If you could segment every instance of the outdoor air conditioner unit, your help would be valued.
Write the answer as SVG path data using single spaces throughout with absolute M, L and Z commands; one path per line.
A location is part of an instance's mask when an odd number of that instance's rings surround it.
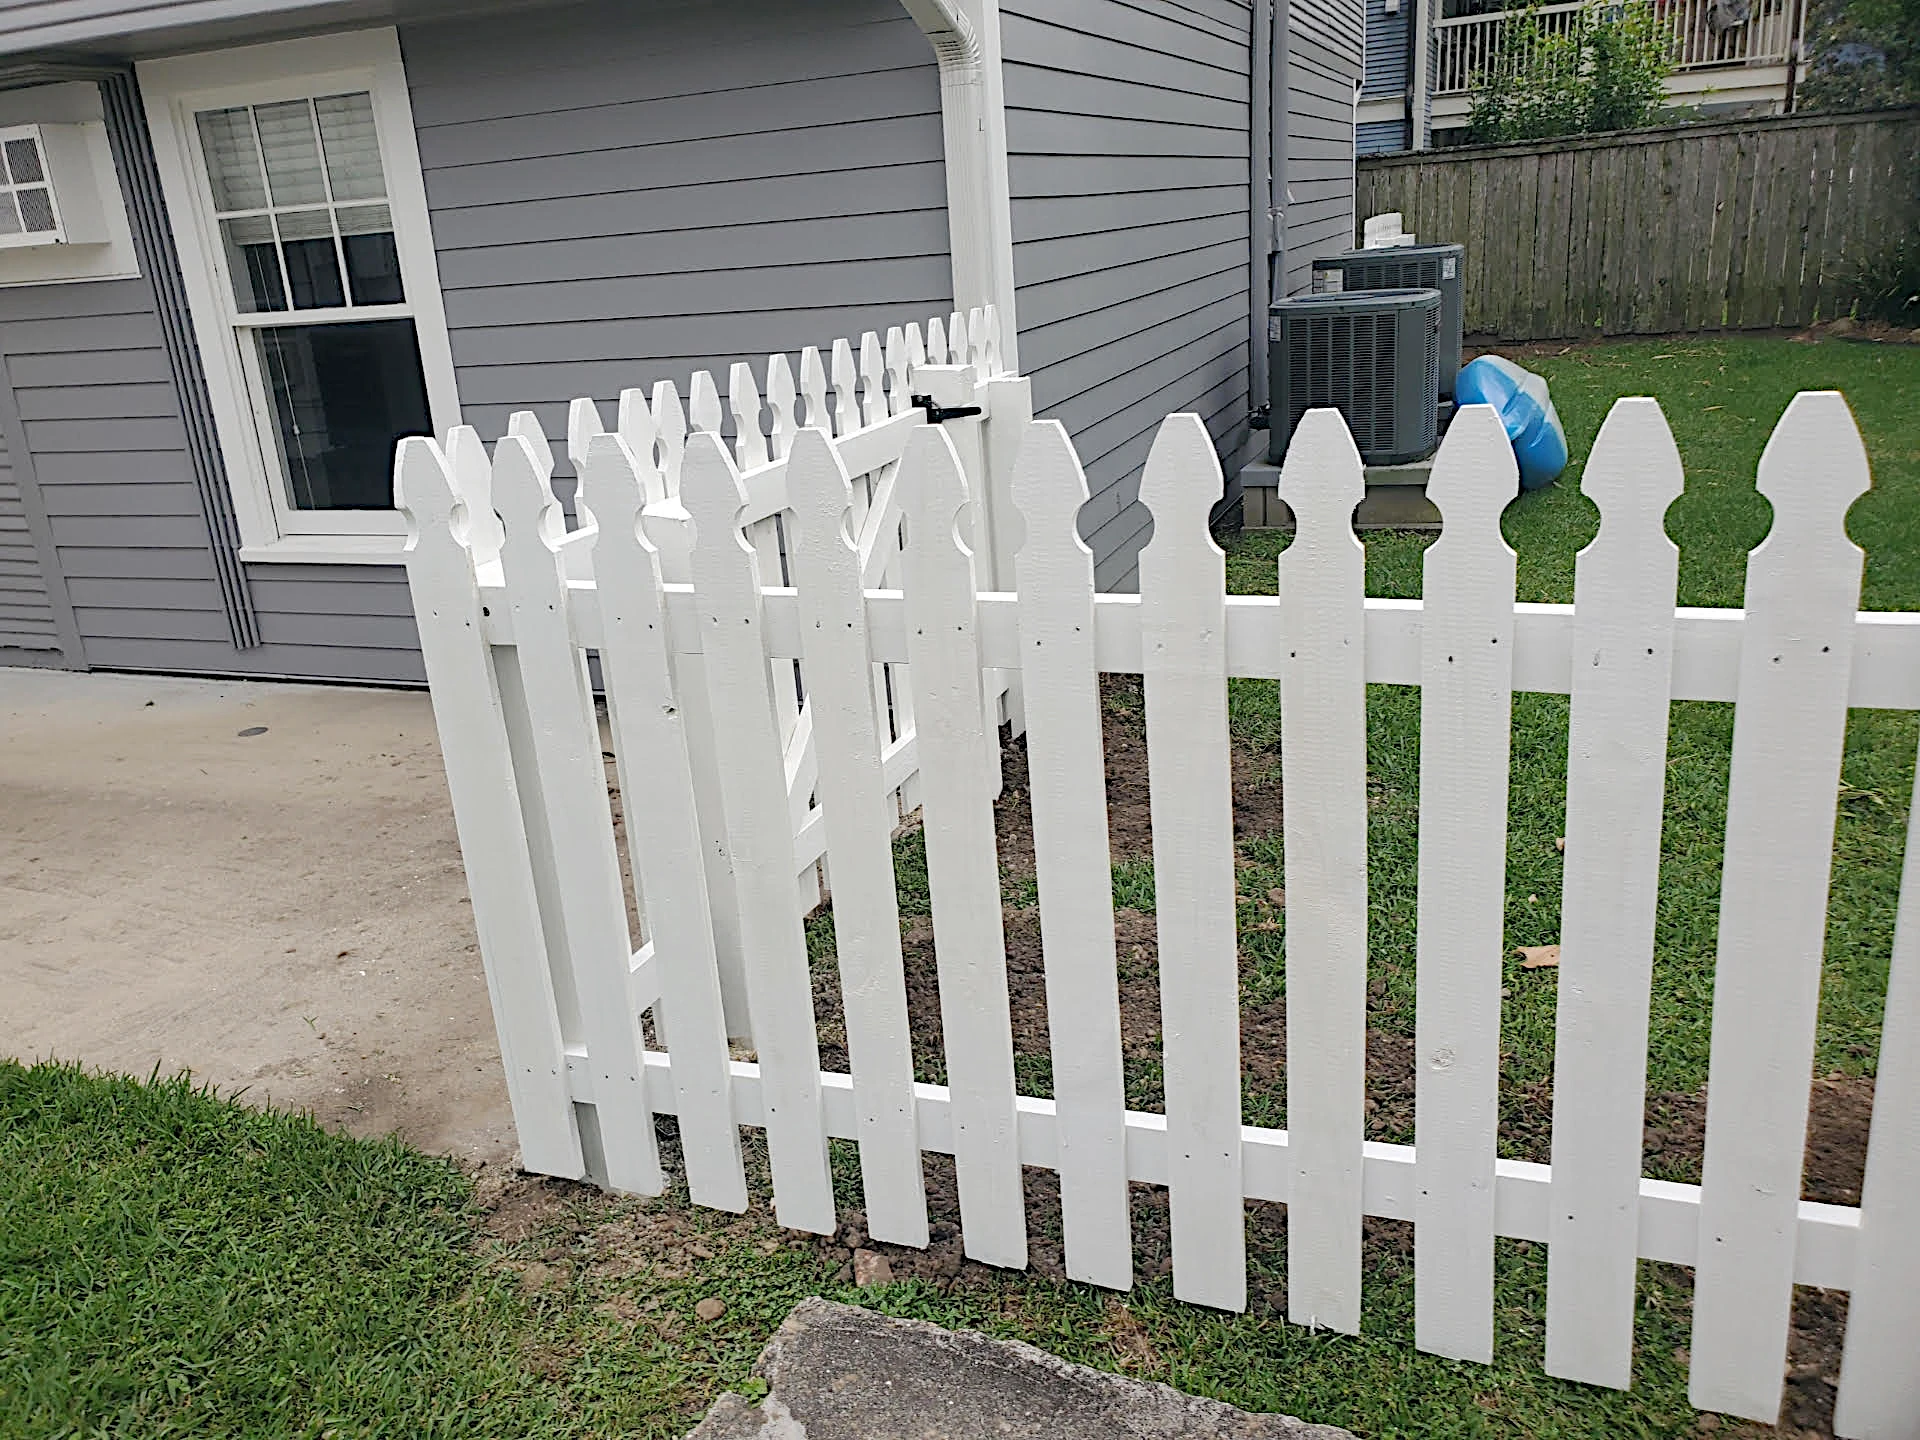
M 1295 427 L 1307 409 L 1332 406 L 1344 416 L 1364 460 L 1369 465 L 1405 464 L 1430 454 L 1437 443 L 1438 406 L 1435 402 L 1442 295 L 1434 289 L 1396 289 L 1345 294 L 1305 295 L 1277 302 L 1269 310 L 1269 361 L 1271 384 L 1269 460 L 1280 463 Z
M 1409 288 L 1431 288 L 1441 292 L 1440 347 L 1437 396 L 1451 400 L 1462 349 L 1464 247 L 1459 244 L 1431 244 L 1357 250 L 1315 259 L 1312 265 L 1312 291 L 1317 294 Z

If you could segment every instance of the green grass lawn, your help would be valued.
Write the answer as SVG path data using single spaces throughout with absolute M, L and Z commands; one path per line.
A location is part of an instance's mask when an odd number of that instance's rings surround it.
M 1125 1298 L 1038 1275 L 967 1271 L 949 1288 L 919 1278 L 860 1292 L 840 1277 L 840 1259 L 778 1230 L 761 1202 L 744 1218 L 691 1210 L 682 1193 L 643 1203 L 558 1185 L 521 1187 L 541 1202 L 515 1225 L 452 1164 L 208 1096 L 181 1082 L 148 1083 L 0 1062 L 0 1436 L 669 1437 L 683 1433 L 720 1387 L 744 1388 L 753 1358 L 790 1305 L 809 1293 L 1028 1340 L 1067 1358 L 1131 1372 L 1256 1409 L 1284 1410 L 1377 1437 L 1677 1437 L 1697 1433 L 1685 1395 L 1688 1287 L 1677 1269 L 1642 1266 L 1635 1389 L 1621 1394 L 1555 1381 L 1542 1374 L 1545 1259 L 1539 1246 L 1500 1244 L 1495 1364 L 1445 1362 L 1412 1349 L 1412 1263 L 1394 1227 L 1370 1226 L 1364 1336 L 1319 1335 L 1284 1323 L 1285 1231 L 1259 1206 L 1247 1316 L 1225 1316 L 1175 1302 L 1166 1278 L 1144 1280 Z M 1767 506 L 1752 492 L 1753 465 L 1771 427 L 1796 389 L 1838 385 L 1852 400 L 1874 462 L 1876 490 L 1853 511 L 1852 532 L 1868 551 L 1867 606 L 1920 609 L 1920 349 L 1734 340 L 1599 346 L 1530 362 L 1548 373 L 1576 455 L 1583 455 L 1613 397 L 1650 391 L 1664 402 L 1689 468 L 1689 491 L 1668 518 L 1682 551 L 1682 603 L 1738 604 L 1745 551 L 1763 534 Z M 1822 1068 L 1871 1071 L 1915 749 L 1913 716 L 1855 715 L 1850 731 L 1820 1042 Z M 1679 705 L 1673 725 L 1651 1085 L 1693 1091 L 1703 1082 L 1730 715 L 1726 706 Z M 1374 1023 L 1411 1028 L 1418 693 L 1381 686 L 1371 696 Z M 1519 696 L 1515 712 L 1509 934 L 1515 945 L 1556 938 L 1566 703 Z M 1574 471 L 1553 489 L 1517 500 L 1506 516 L 1525 600 L 1570 601 L 1573 556 L 1594 525 Z M 1550 1075 L 1552 976 L 1515 973 L 1505 1022 L 1511 1084 Z M 1417 595 L 1423 536 L 1369 540 L 1370 589 L 1380 595 Z M 1270 591 L 1280 536 L 1261 534 L 1234 543 L 1228 569 L 1236 590 Z M 1235 684 L 1233 724 L 1250 745 L 1273 744 L 1278 722 L 1271 685 Z M 1280 933 L 1261 932 L 1247 985 L 1264 998 L 1282 984 Z M 1285 882 L 1278 842 L 1248 846 L 1243 892 Z M 900 849 L 904 909 L 924 904 L 924 852 L 910 836 Z M 1151 868 L 1134 862 L 1115 877 L 1124 901 L 1152 905 Z M 843 1206 L 859 1203 L 851 1152 L 834 1147 Z M 708 1296 L 727 1302 L 719 1320 L 701 1323 L 693 1307 Z M 809 936 L 824 959 L 832 930 L 816 921 Z
M 1849 515 L 1849 532 L 1867 554 L 1863 609 L 1920 610 L 1920 347 L 1764 340 L 1624 342 L 1525 361 L 1548 377 L 1576 462 L 1556 485 L 1518 497 L 1505 514 L 1504 533 L 1516 552 L 1519 601 L 1572 603 L 1575 555 L 1597 529 L 1597 513 L 1578 491 L 1579 467 L 1613 401 L 1624 394 L 1653 394 L 1662 404 L 1686 465 L 1686 492 L 1669 511 L 1667 529 L 1680 549 L 1679 604 L 1739 606 L 1747 553 L 1766 533 L 1771 508 L 1754 488 L 1755 467 L 1767 437 L 1795 392 L 1836 387 L 1847 395 L 1869 450 L 1874 486 Z M 1916 717 L 1910 713 L 1854 712 L 1844 761 L 1817 1063 L 1821 1072 L 1872 1073 L 1916 751 Z M 1655 1091 L 1693 1091 L 1705 1083 L 1733 706 L 1692 701 L 1674 705 L 1671 727 L 1648 1084 Z M 1415 688 L 1374 686 L 1369 696 L 1371 968 L 1389 993 L 1375 1020 L 1412 1031 L 1420 696 Z M 1564 696 L 1515 696 L 1509 811 L 1507 939 L 1514 947 L 1558 940 L 1568 705 Z M 1513 956 L 1503 1032 L 1509 1087 L 1551 1077 L 1554 988 L 1549 974 L 1521 971 Z M 1427 534 L 1367 536 L 1368 589 L 1373 596 L 1418 597 Z M 1273 593 L 1274 560 L 1290 536 L 1262 530 L 1241 535 L 1229 550 L 1229 585 L 1240 593 Z M 1278 698 L 1272 682 L 1235 681 L 1233 715 L 1241 734 L 1278 746 Z

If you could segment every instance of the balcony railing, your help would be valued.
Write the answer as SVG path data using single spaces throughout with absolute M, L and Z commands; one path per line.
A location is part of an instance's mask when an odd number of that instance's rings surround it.
M 1672 36 L 1678 72 L 1718 67 L 1776 65 L 1787 62 L 1791 45 L 1795 0 L 1754 0 L 1747 20 L 1723 28 L 1714 23 L 1717 7 L 1712 0 L 1657 0 L 1655 12 Z M 1506 28 L 1526 12 L 1511 10 L 1479 15 L 1444 18 L 1435 22 L 1438 51 L 1434 93 L 1438 96 L 1470 92 L 1476 75 L 1498 62 Z M 1541 6 L 1534 12 L 1547 34 L 1565 34 L 1580 28 L 1612 7 L 1576 2 Z

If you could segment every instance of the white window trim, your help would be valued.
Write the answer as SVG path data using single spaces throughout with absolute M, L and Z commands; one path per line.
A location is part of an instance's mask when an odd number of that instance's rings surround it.
M 214 418 L 239 526 L 242 560 L 306 563 L 401 563 L 405 537 L 404 516 L 357 514 L 359 534 L 283 534 L 270 488 L 280 483 L 273 460 L 263 448 L 236 337 L 231 304 L 223 300 L 219 241 L 198 154 L 193 113 L 202 109 L 286 98 L 290 91 L 367 90 L 372 98 L 402 279 L 416 329 L 433 427 L 441 435 L 460 423 L 458 395 L 414 126 L 397 33 L 392 27 L 141 62 L 137 68 L 164 196 L 180 258 L 195 337 L 206 369 Z

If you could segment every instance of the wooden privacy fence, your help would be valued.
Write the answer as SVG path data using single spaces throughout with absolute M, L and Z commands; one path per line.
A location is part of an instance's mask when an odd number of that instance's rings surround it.
M 1920 227 L 1920 107 L 1855 115 L 1764 118 L 1493 147 L 1362 158 L 1358 164 L 1356 213 L 1361 217 L 1397 210 L 1420 240 L 1466 245 L 1464 320 L 1467 332 L 1509 340 L 1797 327 L 1848 313 L 1852 276 L 1867 256 Z
M 999 1266 L 1026 1264 L 1022 1165 L 1058 1172 L 1068 1274 L 1116 1290 L 1133 1282 L 1129 1181 L 1169 1188 L 1175 1294 L 1230 1311 L 1247 1305 L 1245 1198 L 1287 1203 L 1289 1318 L 1354 1334 L 1362 1324 L 1362 1217 L 1415 1222 L 1417 1345 L 1462 1360 L 1491 1359 L 1495 1237 L 1547 1242 L 1546 1369 L 1603 1386 L 1630 1383 L 1637 1260 L 1695 1266 L 1691 1395 L 1700 1406 L 1771 1421 L 1778 1409 L 1794 1285 L 1852 1292 L 1837 1424 L 1845 1436 L 1908 1436 L 1920 1389 L 1920 845 L 1908 850 L 1862 1205 L 1846 1208 L 1799 1199 L 1842 742 L 1848 706 L 1920 709 L 1920 616 L 1857 613 L 1862 561 L 1842 522 L 1868 481 L 1865 452 L 1839 395 L 1806 394 L 1786 412 L 1758 472 L 1777 527 L 1749 561 L 1745 610 L 1675 609 L 1677 554 L 1661 519 L 1683 486 L 1678 453 L 1654 401 L 1622 400 L 1599 436 L 1582 483 L 1602 516 L 1568 606 L 1519 605 L 1499 515 L 1516 490 L 1514 459 L 1491 409 L 1466 407 L 1451 426 L 1428 489 L 1446 524 L 1425 560 L 1424 601 L 1368 599 L 1351 515 L 1365 488 L 1359 455 L 1335 411 L 1307 415 L 1279 485 L 1300 526 L 1268 596 L 1229 597 L 1207 521 L 1222 475 L 1200 418 L 1170 416 L 1155 441 L 1139 490 L 1155 521 L 1137 595 L 1099 595 L 1074 521 L 1087 487 L 1066 432 L 1028 420 L 1007 493 L 1025 523 L 1008 590 L 988 584 L 978 552 L 983 497 L 954 430 L 909 413 L 894 488 L 907 518 L 899 588 L 873 586 L 850 528 L 854 441 L 822 426 L 793 433 L 781 477 L 789 585 L 766 584 L 740 526 L 770 505 L 711 430 L 686 437 L 674 510 L 658 448 L 620 433 L 589 436 L 581 462 L 590 526 L 562 539 L 542 447 L 510 434 L 485 468 L 408 439 L 397 467 L 414 532 L 408 566 L 523 1150 L 529 1167 L 651 1194 L 663 1185 L 653 1117 L 676 1115 L 693 1201 L 737 1212 L 748 1203 L 738 1127 L 765 1129 L 778 1219 L 823 1234 L 836 1226 L 826 1140 L 857 1141 L 869 1229 L 883 1242 L 928 1244 L 923 1152 L 953 1155 L 966 1253 Z M 1651 1181 L 1639 1170 L 1668 712 L 1671 699 L 1732 701 L 1736 707 L 1703 1184 Z M 1521 690 L 1572 696 L 1552 1166 L 1497 1158 L 1510 700 Z M 1422 686 L 1415 1146 L 1364 1140 L 1368 885 L 1365 685 Z M 1286 857 L 1287 1130 L 1243 1125 L 1227 698 L 1229 675 L 1280 681 Z M 1144 675 L 1164 1050 L 1165 1113 L 1125 1108 L 1098 682 L 1103 671 Z M 994 824 L 994 673 L 1017 673 L 1024 701 L 1054 1095 L 1016 1092 Z M 890 840 L 899 819 L 871 690 L 876 663 L 911 673 L 947 1084 L 915 1083 Z M 851 1074 L 821 1071 L 770 665 L 800 663 L 810 707 Z M 758 1059 L 729 1059 L 709 875 L 727 870 Z M 630 935 L 584 656 L 602 664 L 644 935 Z M 703 810 L 699 725 L 718 758 L 719 804 Z M 667 578 L 678 545 L 690 580 Z

